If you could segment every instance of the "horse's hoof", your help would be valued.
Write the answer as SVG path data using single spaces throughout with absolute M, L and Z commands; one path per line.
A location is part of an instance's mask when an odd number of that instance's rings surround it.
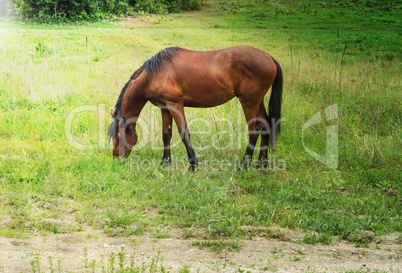
M 266 159 L 259 159 L 257 166 L 258 169 L 262 169 L 263 170 L 267 168 L 268 164 L 268 160 Z
M 241 170 L 247 170 L 250 165 L 251 158 L 248 156 L 244 156 L 241 163 L 240 164 L 239 169 L 238 167 L 239 172 Z
M 171 159 L 169 158 L 167 159 L 163 159 L 160 165 L 163 167 L 167 167 L 171 165 Z
M 190 164 L 189 171 L 194 172 L 198 167 L 198 160 L 195 156 L 195 158 L 193 158 L 189 160 L 191 162 L 189 162 Z
M 194 163 L 196 164 L 190 164 L 189 171 L 194 172 L 197 170 L 198 166 L 198 162 Z

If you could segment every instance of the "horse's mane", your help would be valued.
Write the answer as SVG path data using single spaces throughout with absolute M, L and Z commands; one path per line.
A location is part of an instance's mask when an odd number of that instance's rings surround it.
M 163 65 L 165 61 L 170 61 L 177 55 L 179 51 L 179 47 L 170 47 L 162 50 L 158 53 L 145 62 L 139 69 L 135 71 L 123 88 L 118 98 L 117 102 L 115 106 L 115 113 L 120 111 L 123 98 L 126 91 L 131 81 L 134 79 L 145 69 L 148 78 L 150 78 L 152 74 L 155 74 Z
M 134 72 L 128 81 L 123 88 L 119 96 L 115 106 L 114 117 L 113 115 L 114 120 L 110 126 L 109 131 L 109 136 L 111 137 L 116 135 L 118 123 L 121 118 L 124 118 L 120 112 L 123 99 L 129 85 L 133 79 L 137 78 L 140 73 L 145 70 L 149 79 L 153 74 L 157 73 L 159 69 L 163 66 L 166 61 L 171 61 L 179 52 L 179 47 L 170 47 L 162 50 L 158 53 L 145 62 L 141 67 Z

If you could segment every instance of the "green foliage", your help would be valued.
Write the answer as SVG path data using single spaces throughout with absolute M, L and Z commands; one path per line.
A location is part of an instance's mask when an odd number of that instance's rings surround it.
M 35 0 L 31 1 L 21 0 L 11 0 L 16 13 L 19 17 L 28 21 L 34 21 L 44 23 L 74 21 L 95 21 L 104 18 L 113 14 L 120 15 L 128 13 L 129 5 L 127 0 L 118 1 L 120 0 L 93 1 L 89 0 L 79 1 L 74 0 L 62 1 L 56 0 L 52 1 L 48 0 Z
M 153 13 L 160 14 L 167 12 L 168 6 L 164 1 L 152 0 L 138 0 L 140 1 L 136 1 L 135 6 L 136 9 L 142 11 L 149 13 Z
M 303 239 L 303 242 L 307 244 L 314 244 L 318 241 L 317 237 L 314 233 L 308 232 L 310 233 L 306 233 Z
M 0 14 L 0 18 L 5 16 L 9 13 L 15 12 L 17 16 L 24 20 L 45 23 L 57 23 L 71 21 L 95 21 L 115 15 L 120 16 L 132 13 L 133 9 L 148 13 L 155 13 L 160 14 L 168 12 L 176 12 L 190 10 L 200 10 L 204 0 L 181 0 L 177 1 L 171 0 L 110 0 L 98 1 L 86 0 L 82 1 L 72 0 L 63 1 L 57 0 L 12 0 L 9 6 L 5 0 L 0 0 L 0 7 L 4 7 Z
M 195 10 L 200 10 L 203 5 L 203 0 L 140 0 L 134 1 L 136 0 L 130 0 L 130 3 L 134 6 L 136 10 L 141 11 L 148 13 L 162 14 L 168 12 L 175 12 Z

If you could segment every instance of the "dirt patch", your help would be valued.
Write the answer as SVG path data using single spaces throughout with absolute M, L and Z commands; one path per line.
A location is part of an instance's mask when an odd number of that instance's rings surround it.
M 150 26 L 154 25 L 153 20 L 150 19 L 150 17 L 145 16 L 142 16 L 138 17 L 127 17 L 113 23 L 115 24 L 123 26 L 132 27 L 134 28 L 139 27 Z
M 239 248 L 230 251 L 230 247 L 225 247 L 220 252 L 205 246 L 200 248 L 196 241 L 201 242 L 205 239 L 186 239 L 181 229 L 170 230 L 169 238 L 161 239 L 155 239 L 152 230 L 140 237 L 106 237 L 103 231 L 86 229 L 86 231 L 44 236 L 35 236 L 25 239 L 0 238 L 0 272 L 30 272 L 39 267 L 41 272 L 57 272 L 59 266 L 62 272 L 86 272 L 87 268 L 91 263 L 96 268 L 95 272 L 102 272 L 102 268 L 108 268 L 111 255 L 115 257 L 115 269 L 119 267 L 119 252 L 124 254 L 125 267 L 129 266 L 133 257 L 136 266 L 149 266 L 157 257 L 160 250 L 160 257 L 158 269 L 161 263 L 169 272 L 176 272 L 186 267 L 192 272 L 255 272 L 273 271 L 278 272 L 325 272 L 340 272 L 354 270 L 367 270 L 383 272 L 402 272 L 401 252 L 402 248 L 397 235 L 391 235 L 381 238 L 381 242 L 377 245 L 372 244 L 369 248 L 358 248 L 353 244 L 345 242 L 340 242 L 327 246 L 319 244 L 311 245 L 260 237 L 250 240 L 233 241 L 229 238 L 226 245 L 235 244 Z M 297 240 L 302 236 L 293 231 L 292 237 Z M 49 264 L 49 255 L 53 266 Z M 124 247 L 124 253 L 120 250 Z
M 191 13 L 174 14 L 158 15 L 145 15 L 126 17 L 122 18 L 112 23 L 114 24 L 134 29 L 139 30 L 144 27 L 154 27 L 156 26 L 161 27 L 165 27 L 174 26 L 178 22 L 183 23 L 184 19 L 188 28 L 203 26 L 211 26 L 218 23 L 224 23 L 224 20 L 215 17 L 212 24 L 211 18 L 206 15 L 210 14 L 206 11 L 200 11 L 196 13 L 196 16 Z

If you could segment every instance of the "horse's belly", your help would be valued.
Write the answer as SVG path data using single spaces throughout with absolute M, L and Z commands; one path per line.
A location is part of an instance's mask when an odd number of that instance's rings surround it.
M 223 104 L 235 97 L 235 92 L 233 91 L 231 92 L 226 92 L 221 94 L 213 93 L 213 94 L 205 92 L 191 95 L 193 96 L 188 96 L 184 95 L 184 106 L 191 107 L 199 107 L 204 108 L 211 107 L 215 107 Z

